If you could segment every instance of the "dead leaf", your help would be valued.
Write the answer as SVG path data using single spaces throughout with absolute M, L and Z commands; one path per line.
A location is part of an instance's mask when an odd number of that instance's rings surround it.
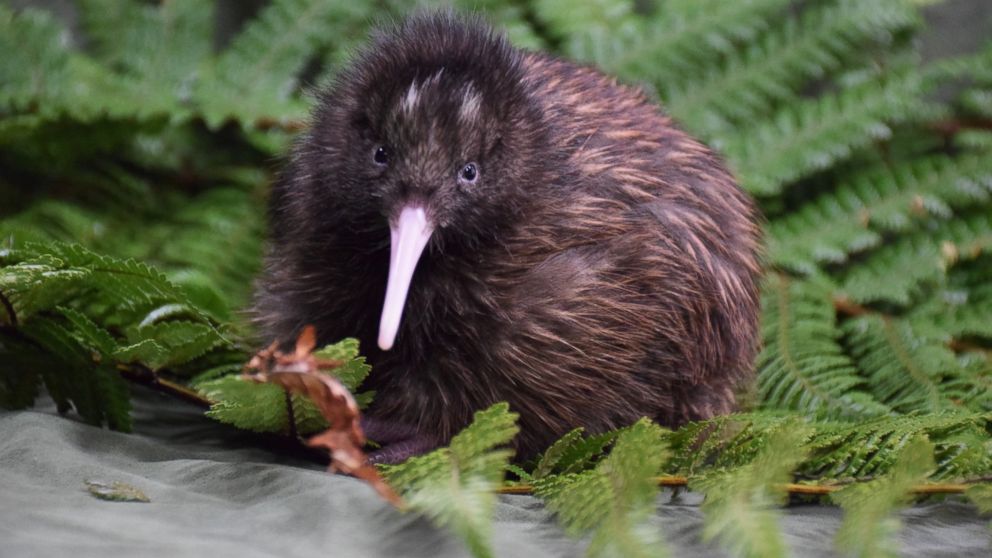
M 283 353 L 275 343 L 255 354 L 245 368 L 245 376 L 252 381 L 275 383 L 290 392 L 307 396 L 314 402 L 330 426 L 327 430 L 310 438 L 307 442 L 309 446 L 326 448 L 330 455 L 329 471 L 349 474 L 367 482 L 385 499 L 397 507 L 403 507 L 403 501 L 382 479 L 373 465 L 369 464 L 363 450 L 366 440 L 360 425 L 360 411 L 352 394 L 335 378 L 326 372 L 343 365 L 340 360 L 316 358 L 312 353 L 316 345 L 316 334 L 313 326 L 306 326 L 299 336 L 293 353 Z
M 148 503 L 150 500 L 144 492 L 137 488 L 129 484 L 118 481 L 111 483 L 100 481 L 86 480 L 85 483 L 88 490 L 92 495 L 100 499 L 111 501 L 134 502 Z

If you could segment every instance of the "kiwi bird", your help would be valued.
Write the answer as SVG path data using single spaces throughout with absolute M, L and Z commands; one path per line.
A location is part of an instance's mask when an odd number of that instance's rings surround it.
M 290 342 L 305 324 L 315 324 L 322 343 L 356 335 L 373 368 L 365 386 L 377 392 L 363 422 L 368 436 L 384 445 L 372 459 L 392 463 L 447 443 L 480 409 L 504 400 L 519 414 L 518 457 L 531 457 L 574 426 L 593 433 L 627 425 L 645 415 L 669 427 L 735 410 L 735 393 L 751 378 L 756 345 L 760 238 L 755 207 L 716 155 L 680 129 L 643 93 L 595 70 L 539 53 L 520 50 L 478 18 L 428 12 L 376 31 L 365 49 L 317 97 L 309 128 L 298 140 L 270 199 L 270 240 L 265 269 L 258 283 L 254 312 L 263 335 Z

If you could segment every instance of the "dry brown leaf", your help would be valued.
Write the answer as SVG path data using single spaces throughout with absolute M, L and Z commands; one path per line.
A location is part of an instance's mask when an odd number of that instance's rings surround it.
M 246 377 L 254 381 L 274 383 L 293 393 L 305 395 L 313 401 L 329 424 L 328 430 L 310 438 L 307 442 L 309 446 L 326 448 L 330 454 L 330 471 L 349 474 L 367 482 L 385 499 L 397 507 L 403 507 L 403 502 L 395 492 L 382 480 L 374 466 L 370 465 L 363 450 L 366 440 L 360 425 L 360 411 L 351 393 L 334 377 L 323 372 L 339 367 L 344 363 L 338 360 L 317 358 L 312 353 L 317 344 L 314 326 L 306 326 L 300 334 L 293 353 L 285 353 L 279 350 L 276 342 L 254 355 L 245 368 Z

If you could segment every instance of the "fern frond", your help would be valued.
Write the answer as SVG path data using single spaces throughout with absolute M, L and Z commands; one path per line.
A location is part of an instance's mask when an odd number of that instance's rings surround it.
M 880 417 L 859 423 L 818 425 L 816 434 L 809 444 L 811 457 L 799 468 L 803 477 L 836 479 L 872 477 L 885 474 L 891 470 L 898 460 L 898 451 L 915 438 L 924 436 L 933 441 L 936 447 L 935 455 L 937 466 L 930 477 L 935 480 L 959 479 L 992 470 L 992 442 L 986 430 L 992 419 L 991 414 L 937 413 L 938 414 Z
M 931 476 L 932 480 L 956 480 L 985 474 L 992 466 L 992 440 L 986 430 L 992 423 L 992 413 L 943 412 L 934 414 L 888 415 L 856 422 L 839 422 L 807 419 L 808 435 L 802 444 L 805 458 L 796 468 L 796 477 L 824 483 L 873 477 L 885 474 L 892 469 L 902 448 L 915 437 L 924 436 L 933 441 L 936 448 L 937 467 Z M 755 462 L 757 456 L 768 448 L 772 435 L 784 429 L 796 428 L 796 415 L 783 413 L 753 412 L 725 416 L 684 426 L 668 437 L 674 455 L 666 467 L 666 473 L 694 477 L 706 476 L 711 471 L 730 471 Z
M 643 419 L 618 433 L 612 452 L 593 469 L 582 473 L 554 475 L 538 480 L 535 487 L 537 495 L 545 500 L 548 509 L 556 514 L 568 533 L 576 537 L 592 531 L 592 536 L 587 552 L 587 556 L 656 556 L 667 553 L 661 542 L 659 533 L 644 523 L 653 510 L 658 487 L 654 479 L 659 473 L 667 454 L 666 447 L 662 440 L 663 430 L 648 420 Z
M 873 49 L 887 47 L 898 31 L 916 26 L 921 20 L 914 6 L 904 0 L 885 0 L 877 2 L 843 1 L 818 4 L 802 12 L 801 18 L 788 18 L 755 42 L 731 53 L 725 62 L 709 67 L 705 74 L 668 89 L 665 101 L 668 111 L 692 131 L 711 138 L 716 131 L 729 129 L 765 118 L 778 103 L 798 98 L 800 88 L 811 79 L 822 78 L 856 60 L 863 60 Z
M 598 28 L 614 29 L 636 25 L 635 6 L 631 0 L 594 0 L 583 2 L 572 0 L 534 0 L 533 5 L 534 14 L 556 38 L 576 42 L 580 36 L 594 32 Z M 572 49 L 579 48 L 572 45 Z
M 0 115 L 18 114 L 19 118 L 0 120 L 0 137 L 32 130 L 65 118 L 76 122 L 91 123 L 106 117 L 144 120 L 162 116 L 177 106 L 164 76 L 158 82 L 150 68 L 148 81 L 116 73 L 73 50 L 68 32 L 45 12 L 29 9 L 16 12 L 0 6 L 0 48 L 6 54 L 0 62 Z M 171 53 L 160 53 L 167 65 Z
M 69 55 L 66 46 L 70 36 L 48 13 L 30 8 L 16 12 L 5 6 L 0 6 L 0 51 L 6 53 L 0 59 L 0 115 L 45 108 L 54 99 L 58 98 L 69 85 L 71 78 L 68 73 Z
M 606 14 L 606 19 L 594 25 L 582 25 L 583 31 L 571 33 L 563 50 L 574 59 L 592 62 L 609 72 L 633 79 L 648 81 L 663 89 L 700 68 L 704 68 L 730 52 L 743 41 L 750 39 L 785 15 L 788 0 L 743 0 L 735 2 L 725 2 L 718 0 L 672 0 L 665 3 L 652 15 L 634 20 L 627 24 L 629 8 L 604 1 L 601 9 L 587 14 L 593 17 Z M 567 21 L 575 10 L 565 10 L 552 21 Z M 557 28 L 565 33 L 569 28 L 568 23 L 559 23 Z
M 844 342 L 857 365 L 868 378 L 867 386 L 874 397 L 896 411 L 906 413 L 917 411 L 936 412 L 966 408 L 981 410 L 973 399 L 977 393 L 980 397 L 987 387 L 977 383 L 957 361 L 955 353 L 946 346 L 945 340 L 922 335 L 904 320 L 868 315 L 847 321 L 843 327 L 845 334 Z
M 188 303 L 182 293 L 159 272 L 145 264 L 132 260 L 120 260 L 95 253 L 77 245 L 56 243 L 41 245 L 30 245 L 23 250 L 9 253 L 0 260 L 0 264 L 8 262 L 15 264 L 0 268 L 0 289 L 8 296 L 20 318 L 27 318 L 36 313 L 53 307 L 70 298 L 88 291 L 100 291 L 115 299 L 117 311 L 129 309 L 140 312 L 165 303 Z M 196 315 L 196 310 L 187 304 L 188 312 Z
M 286 392 L 279 386 L 272 384 L 261 384 L 249 381 L 238 375 L 232 375 L 201 383 L 197 386 L 199 391 L 213 403 L 206 415 L 219 421 L 247 430 L 258 432 L 287 434 L 294 431 L 302 435 L 313 434 L 328 428 L 328 424 L 314 404 L 302 395 L 292 395 L 288 397 Z M 286 405 L 292 405 L 292 412 Z
M 927 88 L 919 71 L 889 76 L 881 81 L 874 80 L 834 93 L 788 105 L 779 111 L 769 120 L 741 129 L 720 143 L 741 179 L 742 187 L 759 197 L 780 194 L 788 184 L 822 170 L 850 157 L 852 153 L 875 141 L 890 138 L 893 124 L 917 119 L 933 110 L 921 97 Z
M 328 424 L 317 406 L 303 394 L 290 394 L 275 384 L 247 381 L 239 375 L 218 375 L 219 373 L 236 371 L 221 363 L 221 370 L 195 379 L 191 382 L 204 397 L 213 403 L 207 415 L 219 421 L 233 425 L 239 428 L 256 432 L 286 433 L 294 432 L 304 436 L 328 429 Z M 358 351 L 358 340 L 346 339 L 314 352 L 314 356 L 343 361 L 343 366 L 325 373 L 335 376 L 354 396 L 361 409 L 371 402 L 372 392 L 355 393 L 372 369 Z M 182 340 L 188 347 L 198 339 L 195 335 L 169 336 L 159 335 L 155 340 L 168 348 L 165 353 L 170 360 L 185 355 L 169 343 Z M 182 322 L 164 322 L 172 333 L 178 333 L 180 328 L 195 325 Z M 180 363 L 168 361 L 162 364 L 174 365 Z
M 539 457 L 530 475 L 537 480 L 555 474 L 564 475 L 581 472 L 590 469 L 604 456 L 606 448 L 612 444 L 623 429 L 608 431 L 600 434 L 589 436 L 583 436 L 583 428 L 578 428 L 571 431 L 558 440 Z
M 50 365 L 40 371 L 48 392 L 55 401 L 60 412 L 75 409 L 84 420 L 96 425 L 105 424 L 113 429 L 127 431 L 131 429 L 130 410 L 130 395 L 127 385 L 114 368 L 109 356 L 100 349 L 108 334 L 90 321 L 76 313 L 74 322 L 52 317 L 37 317 L 20 326 L 20 330 L 37 345 L 45 350 L 46 357 L 39 360 Z
M 985 151 L 955 158 L 936 156 L 913 161 L 894 167 L 883 165 L 872 169 L 862 170 L 831 192 L 821 196 L 783 218 L 772 221 L 768 227 L 768 250 L 772 261 L 778 265 L 804 273 L 814 273 L 819 265 L 846 262 L 850 254 L 876 247 L 880 243 L 885 232 L 904 231 L 921 226 L 924 218 L 947 219 L 953 217 L 955 210 L 986 203 L 992 198 L 992 160 Z
M 199 66 L 212 52 L 213 3 L 194 0 L 174 0 L 153 6 L 131 0 L 85 0 L 80 4 L 81 17 L 99 59 L 122 74 L 120 85 L 126 90 L 119 93 L 137 97 L 147 106 L 147 112 L 172 112 L 174 120 L 182 117 L 182 105 L 190 100 L 190 92 Z
M 415 510 L 426 515 L 439 525 L 450 527 L 466 544 L 474 557 L 487 557 L 493 555 L 489 542 L 491 528 L 492 510 L 496 500 L 494 491 L 501 481 L 511 452 L 497 448 L 508 443 L 517 434 L 516 414 L 510 412 L 507 403 L 500 403 L 475 414 L 473 422 L 453 438 L 449 447 L 439 449 L 396 466 L 384 467 L 383 471 L 390 485 L 399 491 L 406 502 Z
M 907 317 L 916 329 L 929 332 L 933 335 L 945 335 L 947 339 L 976 338 L 992 340 L 992 283 L 987 282 L 990 274 L 984 272 L 983 283 L 976 285 L 954 285 L 956 277 L 953 273 L 948 278 L 949 287 L 938 292 L 928 300 L 915 306 Z
M 757 360 L 758 384 L 763 408 L 796 410 L 812 416 L 835 417 L 856 417 L 873 416 L 886 413 L 889 409 L 863 391 L 864 385 L 853 362 L 847 357 L 838 341 L 842 334 L 837 325 L 830 284 L 823 279 L 796 280 L 774 273 L 766 278 L 762 293 L 763 320 L 762 335 L 764 346 Z
M 786 549 L 779 525 L 779 512 L 775 509 L 784 503 L 787 496 L 783 485 L 791 480 L 792 472 L 804 458 L 804 443 L 811 432 L 804 424 L 793 422 L 785 425 L 769 435 L 766 445 L 755 456 L 751 463 L 731 469 L 714 471 L 693 480 L 690 484 L 690 489 L 703 492 L 706 498 L 702 506 L 705 517 L 703 541 L 719 539 L 721 545 L 734 556 L 770 558 L 786 556 Z
M 234 118 L 250 127 L 261 120 L 279 123 L 302 119 L 306 113 L 306 106 L 297 95 L 299 74 L 308 61 L 349 27 L 363 22 L 370 14 L 365 3 L 338 3 L 321 0 L 275 0 L 265 8 L 259 16 L 248 24 L 208 71 L 195 90 L 195 96 L 209 125 L 215 129 L 227 119 Z
M 831 499 L 840 505 L 845 511 L 844 520 L 836 536 L 839 547 L 856 556 L 868 558 L 881 557 L 895 557 L 899 555 L 894 538 L 900 527 L 900 521 L 891 515 L 893 511 L 909 502 L 911 487 L 925 479 L 935 466 L 933 454 L 934 446 L 924 437 L 915 437 L 902 449 L 892 470 L 883 477 L 863 484 L 854 485 L 831 495 Z
M 159 248 L 142 256 L 162 268 L 169 270 L 170 279 L 191 291 L 198 288 L 205 290 L 196 302 L 207 302 L 204 297 L 216 299 L 217 304 L 207 303 L 200 306 L 214 309 L 219 319 L 230 319 L 230 308 L 240 308 L 247 302 L 252 279 L 259 271 L 265 220 L 263 205 L 240 188 L 230 187 L 216 187 L 184 203 L 176 212 L 146 231 L 151 245 Z
M 943 223 L 931 230 L 918 233 L 875 251 L 866 260 L 846 274 L 842 283 L 842 291 L 853 300 L 860 303 L 881 301 L 905 307 L 919 297 L 925 285 L 938 285 L 944 278 L 946 269 L 957 262 L 976 258 L 992 249 L 992 218 L 986 210 L 970 215 L 964 215 L 955 220 Z

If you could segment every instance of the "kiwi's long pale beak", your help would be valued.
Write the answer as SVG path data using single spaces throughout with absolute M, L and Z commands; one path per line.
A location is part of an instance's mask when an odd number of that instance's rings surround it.
M 391 251 L 386 293 L 380 323 L 378 345 L 384 351 L 391 349 L 396 337 L 411 280 L 420 257 L 433 231 L 433 226 L 428 219 L 423 207 L 415 205 L 408 205 L 403 207 L 395 221 L 390 224 L 391 232 Z

